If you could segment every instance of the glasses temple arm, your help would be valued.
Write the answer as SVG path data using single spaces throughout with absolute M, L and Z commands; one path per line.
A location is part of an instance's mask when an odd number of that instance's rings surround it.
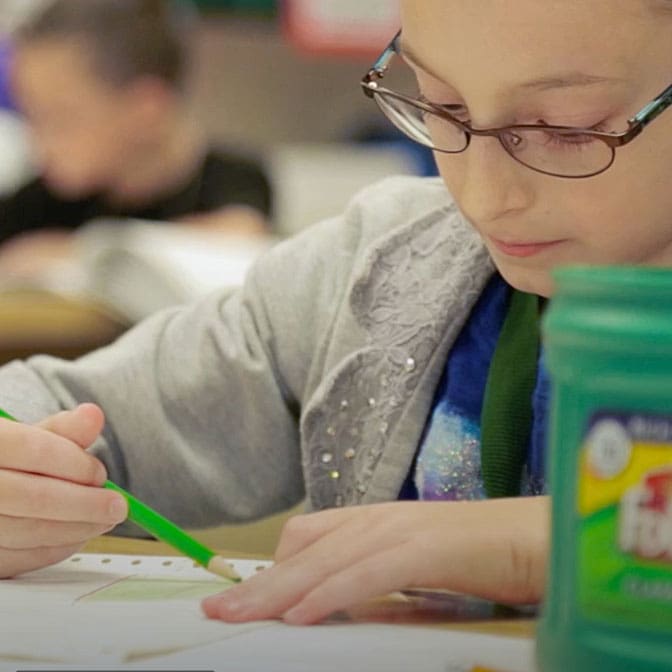
M 636 125 L 642 128 L 646 126 L 669 107 L 672 105 L 672 84 L 652 101 L 639 111 L 631 121 L 631 125 Z

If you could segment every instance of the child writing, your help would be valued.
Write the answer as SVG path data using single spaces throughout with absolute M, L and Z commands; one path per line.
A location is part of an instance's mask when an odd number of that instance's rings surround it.
M 0 268 L 11 272 L 26 264 L 38 265 L 68 250 L 70 231 L 94 218 L 104 216 L 164 220 L 182 219 L 216 226 L 224 231 L 256 235 L 266 231 L 271 198 L 269 184 L 261 168 L 253 162 L 209 146 L 193 122 L 185 100 L 192 21 L 183 4 L 165 0 L 55 0 L 30 19 L 17 32 L 10 75 L 15 98 L 26 119 L 36 150 L 41 175 L 0 201 Z
M 672 255 L 672 195 L 666 181 L 672 113 L 649 103 L 670 84 L 672 3 L 660 0 L 402 0 L 402 32 L 364 81 L 386 115 L 415 139 L 435 148 L 442 180 L 391 179 L 364 192 L 344 214 L 276 247 L 254 267 L 241 291 L 159 314 L 122 337 L 118 343 L 71 364 L 41 356 L 0 369 L 0 402 L 26 424 L 0 423 L 0 572 L 6 577 L 66 558 L 86 540 L 125 520 L 125 501 L 99 487 L 106 475 L 183 524 L 205 526 L 228 520 L 246 520 L 289 507 L 306 496 L 312 514 L 291 519 L 281 536 L 274 568 L 203 604 L 208 616 L 232 621 L 280 617 L 291 623 L 311 623 L 364 598 L 407 587 L 442 587 L 513 603 L 542 599 L 548 540 L 548 504 L 543 477 L 543 433 L 547 388 L 537 337 L 539 302 L 553 293 L 551 270 L 566 262 L 669 265 Z M 395 73 L 410 68 L 418 83 L 416 91 L 394 91 Z

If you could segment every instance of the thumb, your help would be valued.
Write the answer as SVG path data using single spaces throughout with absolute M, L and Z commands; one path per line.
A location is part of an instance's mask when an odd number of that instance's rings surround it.
M 62 411 L 47 418 L 37 424 L 38 427 L 54 433 L 75 443 L 84 449 L 89 447 L 101 433 L 105 422 L 103 411 L 94 403 L 84 403 L 71 410 Z

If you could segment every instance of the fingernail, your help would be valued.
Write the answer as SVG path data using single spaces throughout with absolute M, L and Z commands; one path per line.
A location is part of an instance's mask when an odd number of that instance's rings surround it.
M 203 601 L 204 608 L 220 618 L 228 616 L 236 616 L 244 610 L 244 604 L 236 599 L 224 598 L 220 596 L 214 596 L 207 598 Z
M 306 621 L 306 615 L 305 610 L 300 607 L 296 607 L 286 612 L 282 617 L 284 622 L 291 625 L 303 625 Z
M 244 611 L 246 606 L 244 602 L 237 599 L 224 598 L 220 604 L 220 608 L 222 607 L 227 613 L 232 614 L 236 614 Z
M 214 608 L 217 604 L 219 600 L 220 599 L 216 596 L 209 596 L 211 597 L 204 598 L 202 601 L 202 606 L 205 608 L 210 609 Z
M 127 518 L 128 508 L 126 500 L 122 497 L 118 496 L 113 499 L 113 500 L 109 506 L 109 513 L 112 518 L 117 522 L 122 522 Z
M 234 612 L 238 610 L 238 601 L 225 599 L 220 595 L 213 595 L 210 597 L 206 597 L 203 601 L 203 606 L 209 609 L 219 611 L 223 609 L 229 612 Z

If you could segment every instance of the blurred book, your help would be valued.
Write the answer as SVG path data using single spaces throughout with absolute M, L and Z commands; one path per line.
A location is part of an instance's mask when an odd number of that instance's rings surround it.
M 236 236 L 192 225 L 122 219 L 99 219 L 86 225 L 75 233 L 72 254 L 66 258 L 31 270 L 28 274 L 0 273 L 0 290 L 4 295 L 43 292 L 96 305 L 118 319 L 133 324 L 163 308 L 195 300 L 216 289 L 241 285 L 252 262 L 275 242 L 272 238 Z
M 133 323 L 165 307 L 194 300 L 216 289 L 241 285 L 250 266 L 256 257 L 271 246 L 272 239 L 234 236 L 215 231 L 190 226 L 132 220 L 105 220 L 93 221 L 77 234 L 76 255 L 81 271 L 79 293 L 100 302 Z

